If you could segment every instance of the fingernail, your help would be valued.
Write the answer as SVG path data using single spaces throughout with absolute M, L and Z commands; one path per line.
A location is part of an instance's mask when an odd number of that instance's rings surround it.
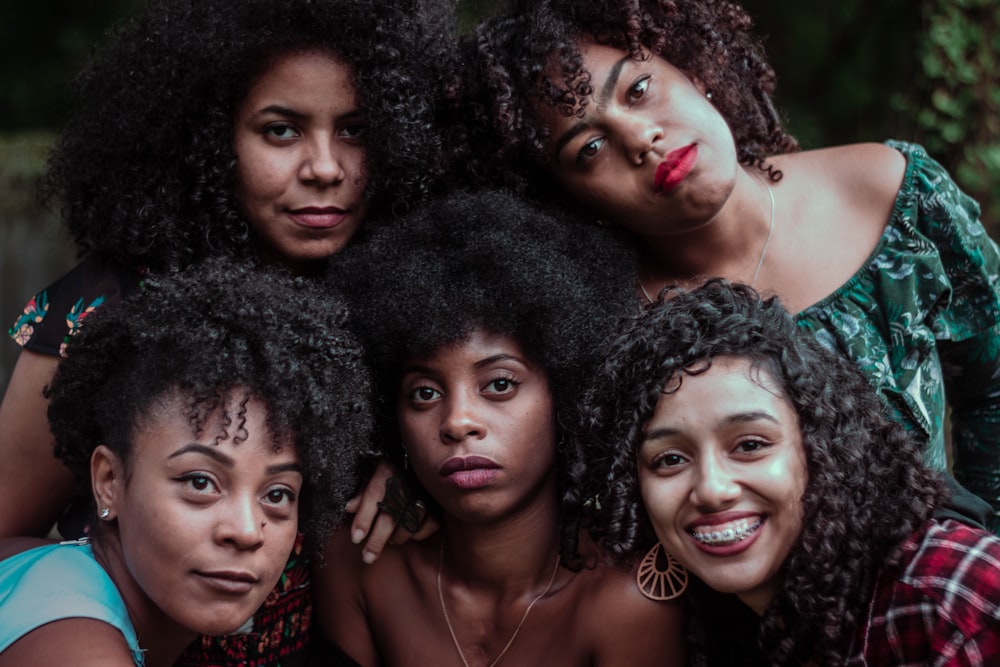
M 354 544 L 358 544 L 364 539 L 365 535 L 365 531 L 359 529 L 355 529 L 352 533 L 351 539 Z
M 364 551 L 363 554 L 363 561 L 367 564 L 372 564 L 377 558 L 376 554 L 370 551 Z

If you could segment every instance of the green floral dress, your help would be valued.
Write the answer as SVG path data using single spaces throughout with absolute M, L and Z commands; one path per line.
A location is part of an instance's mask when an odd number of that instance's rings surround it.
M 798 314 L 798 323 L 828 347 L 848 356 L 866 373 L 899 421 L 928 440 L 927 463 L 944 471 L 948 465 L 945 425 L 946 405 L 951 405 L 953 472 L 959 482 L 994 506 L 990 528 L 1000 532 L 1000 276 L 1000 254 L 979 220 L 979 205 L 960 191 L 947 172 L 918 145 L 888 141 L 908 159 L 905 175 L 886 229 L 863 268 L 833 294 Z

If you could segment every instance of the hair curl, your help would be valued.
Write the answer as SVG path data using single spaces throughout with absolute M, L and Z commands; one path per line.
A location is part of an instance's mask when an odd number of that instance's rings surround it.
M 696 585 L 692 593 L 696 647 L 704 664 L 739 664 L 758 650 L 753 644 L 756 638 L 768 665 L 791 665 L 813 660 L 820 664 L 840 664 L 857 626 L 865 622 L 864 613 L 879 569 L 898 558 L 899 546 L 926 521 L 945 494 L 940 476 L 923 465 L 921 445 L 886 415 L 883 406 L 861 372 L 847 360 L 826 349 L 799 328 L 775 296 L 762 300 L 752 288 L 715 279 L 692 291 L 674 290 L 627 323 L 613 342 L 607 360 L 581 400 L 581 437 L 575 445 L 590 454 L 592 467 L 584 477 L 572 480 L 600 496 L 603 507 L 599 520 L 610 554 L 630 562 L 656 541 L 639 492 L 635 458 L 645 428 L 665 387 L 678 385 L 684 374 L 704 371 L 716 357 L 742 357 L 772 377 L 799 417 L 809 477 L 803 497 L 803 528 L 784 565 L 782 587 L 755 631 L 755 620 L 739 610 L 736 599 Z M 723 617 L 751 623 L 750 646 L 733 640 L 741 631 Z
M 583 63 L 578 43 L 584 38 L 627 51 L 636 59 L 644 59 L 644 51 L 652 52 L 697 78 L 712 94 L 712 101 L 729 125 L 735 138 L 739 162 L 763 167 L 765 156 L 799 149 L 796 140 L 786 132 L 772 98 L 777 80 L 758 39 L 751 33 L 752 20 L 742 7 L 725 0 L 686 2 L 679 0 L 601 0 L 582 2 L 575 0 L 526 0 L 516 4 L 509 13 L 481 21 L 474 34 L 463 41 L 467 64 L 460 98 L 470 118 L 470 134 L 478 156 L 505 155 L 513 169 L 496 168 L 483 158 L 470 157 L 470 170 L 485 179 L 497 180 L 541 194 L 553 186 L 543 168 L 550 133 L 537 109 L 550 106 L 566 117 L 582 116 L 593 94 L 591 78 Z M 781 175 L 767 170 L 776 181 Z
M 308 538 L 320 544 L 340 519 L 340 510 L 355 488 L 357 460 L 372 447 L 371 381 L 359 342 L 345 329 L 346 310 L 337 297 L 301 279 L 213 260 L 171 277 L 149 279 L 118 308 L 96 310 L 69 343 L 66 356 L 46 392 L 50 399 L 49 418 L 56 445 L 56 454 L 74 472 L 80 491 L 90 497 L 90 457 L 97 444 L 108 445 L 129 466 L 132 460 L 134 435 L 152 409 L 165 398 L 179 395 L 193 433 L 200 433 L 214 410 L 253 397 L 267 408 L 267 428 L 276 440 L 291 438 L 303 466 L 305 481 L 302 497 L 303 527 Z
M 620 317 L 635 308 L 634 258 L 630 249 L 610 231 L 584 225 L 500 191 L 456 192 L 378 230 L 368 240 L 344 251 L 332 268 L 331 281 L 351 297 L 352 323 L 362 335 L 373 369 L 377 373 L 387 431 L 396 441 L 395 403 L 403 364 L 410 359 L 427 356 L 448 345 L 462 341 L 478 329 L 515 338 L 547 376 L 555 405 L 560 441 L 575 417 L 575 403 L 581 388 L 600 360 L 601 344 Z M 571 492 L 563 506 L 565 560 L 575 553 L 580 502 Z M 579 458 L 569 458 L 561 445 L 556 449 L 560 491 L 569 491 L 562 482 L 567 471 L 583 464 Z
M 437 13 L 451 11 L 446 2 L 415 0 L 388 3 L 368 0 L 153 0 L 147 9 L 112 33 L 74 82 L 78 105 L 47 165 L 41 194 L 61 203 L 64 221 L 81 254 L 93 253 L 130 268 L 169 269 L 183 267 L 209 256 L 254 259 L 254 235 L 234 195 L 236 157 L 232 145 L 235 113 L 257 77 L 279 55 L 318 49 L 350 64 L 368 124 L 367 170 L 370 175 L 367 192 L 375 214 L 403 210 L 433 191 L 445 165 L 434 119 L 454 48 L 446 19 Z

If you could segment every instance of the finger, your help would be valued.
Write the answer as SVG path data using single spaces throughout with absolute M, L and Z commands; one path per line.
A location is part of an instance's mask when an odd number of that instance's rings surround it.
M 360 506 L 361 500 L 361 495 L 359 494 L 349 499 L 345 505 L 345 512 L 352 514 L 356 513 Z
M 388 514 L 379 514 L 373 523 L 370 530 L 362 552 L 362 558 L 365 563 L 370 564 L 374 562 L 381 554 L 393 533 L 396 529 L 395 521 Z
M 379 513 L 378 502 L 383 499 L 385 491 L 385 482 L 393 473 L 393 469 L 382 459 L 376 467 L 372 475 L 361 492 L 349 501 L 349 505 L 356 500 L 353 519 L 351 525 L 351 539 L 356 544 L 360 544 L 370 532 Z

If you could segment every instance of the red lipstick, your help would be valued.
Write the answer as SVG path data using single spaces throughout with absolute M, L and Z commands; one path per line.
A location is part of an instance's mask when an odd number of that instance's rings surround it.
M 654 187 L 657 192 L 665 192 L 673 189 L 681 183 L 688 175 L 696 162 L 698 149 L 696 144 L 692 144 L 673 151 L 667 155 L 657 168 L 654 180 Z

